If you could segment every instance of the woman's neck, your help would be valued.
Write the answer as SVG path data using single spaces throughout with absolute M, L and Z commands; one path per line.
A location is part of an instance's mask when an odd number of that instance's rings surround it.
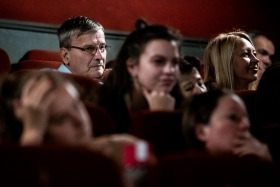
M 247 82 L 244 81 L 235 79 L 234 85 L 234 89 L 235 91 L 240 90 L 248 90 L 248 85 L 250 84 L 246 81 Z

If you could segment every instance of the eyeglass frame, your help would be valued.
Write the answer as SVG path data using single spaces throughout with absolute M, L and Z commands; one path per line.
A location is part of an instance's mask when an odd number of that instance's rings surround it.
M 111 46 L 106 44 L 105 45 L 93 46 L 83 47 L 73 46 L 71 45 L 66 47 L 67 49 L 72 48 L 78 49 L 84 52 L 88 55 L 92 55 L 97 53 L 97 50 L 101 50 L 99 51 L 103 53 L 106 49 L 106 53 L 107 52 L 110 50 Z M 93 48 L 94 46 L 94 50 L 90 53 L 86 51 L 88 48 Z M 100 46 L 105 46 L 104 49 L 100 49 Z

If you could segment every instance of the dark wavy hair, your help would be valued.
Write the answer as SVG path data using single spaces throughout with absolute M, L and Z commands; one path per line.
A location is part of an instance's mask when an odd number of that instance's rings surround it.
M 181 36 L 177 31 L 167 27 L 168 26 L 160 25 L 156 24 L 150 25 L 145 21 L 140 19 L 135 22 L 135 30 L 128 35 L 121 48 L 114 62 L 113 69 L 109 75 L 103 86 L 100 87 L 100 92 L 98 100 L 99 101 L 107 98 L 112 92 L 119 95 L 123 95 L 129 92 L 133 89 L 133 85 L 132 78 L 127 69 L 126 65 L 126 61 L 130 58 L 135 59 L 138 64 L 139 58 L 143 52 L 148 42 L 157 39 L 161 39 L 169 41 L 176 41 L 180 50 L 181 42 Z
M 202 124 L 207 125 L 209 122 L 213 112 L 216 108 L 221 97 L 232 94 L 235 94 L 229 90 L 225 89 L 215 89 L 201 94 L 199 94 L 193 95 L 193 96 L 184 101 L 182 109 L 183 113 L 182 122 L 182 129 L 186 142 L 187 149 L 194 149 L 201 150 L 205 149 L 205 144 L 198 139 L 196 135 L 196 128 L 198 124 Z

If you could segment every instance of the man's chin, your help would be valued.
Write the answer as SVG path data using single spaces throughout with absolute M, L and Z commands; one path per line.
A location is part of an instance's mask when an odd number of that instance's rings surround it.
M 97 66 L 99 67 L 91 67 L 87 73 L 92 77 L 93 77 L 93 78 L 102 76 L 104 72 L 104 68 L 101 66 Z
M 100 79 L 102 76 L 104 72 L 103 70 L 102 71 L 98 71 L 94 72 L 94 75 L 93 73 L 91 77 L 95 79 Z

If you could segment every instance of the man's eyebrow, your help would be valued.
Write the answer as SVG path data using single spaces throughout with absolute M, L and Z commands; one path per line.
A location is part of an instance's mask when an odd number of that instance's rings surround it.
M 263 54 L 268 55 L 268 52 L 266 50 L 262 49 L 258 50 L 257 51 L 257 52 Z

